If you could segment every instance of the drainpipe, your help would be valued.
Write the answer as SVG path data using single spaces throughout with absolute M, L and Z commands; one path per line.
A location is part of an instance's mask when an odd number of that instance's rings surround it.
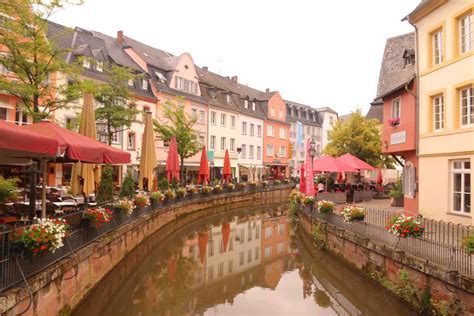
M 419 111 L 420 113 L 419 104 L 419 87 L 420 89 L 419 82 L 419 57 L 418 50 L 419 52 L 418 37 L 418 29 L 416 25 L 409 21 L 408 17 L 406 17 L 401 21 L 406 20 L 410 23 L 409 24 L 413 26 L 415 30 L 415 75 L 416 89 L 415 94 L 407 90 L 410 94 L 414 95 L 415 99 L 416 113 L 415 139 L 416 141 L 416 154 L 418 157 L 419 151 L 419 124 L 420 118 Z

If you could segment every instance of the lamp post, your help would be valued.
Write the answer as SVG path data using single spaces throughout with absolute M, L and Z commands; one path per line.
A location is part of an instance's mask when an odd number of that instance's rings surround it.
M 316 143 L 314 139 L 314 137 L 311 138 L 310 147 L 310 154 L 311 158 L 312 172 L 313 174 L 311 175 L 313 183 L 314 183 L 314 158 L 315 158 L 317 153 L 316 150 Z M 317 191 L 318 190 L 314 191 L 317 192 Z

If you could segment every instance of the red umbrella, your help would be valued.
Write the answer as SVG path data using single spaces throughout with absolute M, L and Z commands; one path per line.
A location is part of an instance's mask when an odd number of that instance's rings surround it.
M 325 172 L 357 172 L 359 171 L 333 157 L 328 156 L 324 156 L 319 159 L 315 159 L 314 162 L 314 171 Z
M 179 182 L 180 178 L 179 173 L 180 169 L 177 148 L 176 138 L 174 135 L 171 139 L 169 149 L 166 165 L 166 172 L 168 181 L 171 182 L 174 176 L 175 177 L 176 177 Z
M 346 154 L 341 156 L 337 158 L 336 159 L 350 166 L 355 169 L 362 170 L 374 170 L 375 168 L 365 162 L 364 161 L 349 153 Z
M 342 172 L 339 172 L 338 175 L 337 179 L 338 183 L 342 183 L 343 181 L 343 176 Z
M 228 242 L 229 241 L 230 233 L 230 224 L 226 221 L 224 221 L 222 225 L 222 230 L 221 228 L 223 242 L 224 252 L 226 251 Z
M 209 181 L 209 169 L 207 155 L 206 148 L 207 147 L 203 146 L 200 164 L 200 167 L 197 179 L 197 183 L 200 184 L 202 183 L 207 184 Z
M 206 254 L 206 250 L 208 242 L 208 238 L 209 236 L 207 231 L 205 232 L 199 232 L 198 235 L 199 257 L 200 256 L 201 263 L 204 263 L 205 256 Z
M 224 159 L 223 172 L 222 170 L 223 179 L 226 181 L 230 181 L 232 174 L 231 175 L 230 159 L 229 154 L 227 148 L 226 150 Z
M 59 152 L 59 145 L 58 141 L 44 136 L 40 133 L 36 133 L 25 130 L 21 127 L 11 123 L 1 120 L 0 121 L 0 153 L 1 155 L 5 154 L 12 157 L 31 157 L 44 156 L 55 157 Z
M 43 121 L 35 124 L 21 126 L 21 128 L 27 131 L 36 133 L 57 141 L 59 145 L 59 149 L 60 155 L 69 160 L 79 161 L 88 163 L 109 164 L 121 164 L 130 163 L 130 153 L 125 152 L 107 145 L 98 141 L 61 127 L 48 121 Z
M 376 179 L 376 183 L 380 185 L 383 184 L 383 178 L 382 169 L 380 168 L 378 168 L 377 178 Z
M 306 187 L 305 170 L 303 165 L 302 164 L 300 171 L 300 192 L 305 193 L 306 193 Z

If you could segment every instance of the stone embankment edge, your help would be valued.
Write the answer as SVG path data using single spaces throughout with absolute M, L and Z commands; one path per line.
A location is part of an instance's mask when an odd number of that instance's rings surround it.
M 146 214 L 101 236 L 101 242 L 90 243 L 76 251 L 77 262 L 71 258 L 65 258 L 35 275 L 27 280 L 33 294 L 33 299 L 31 303 L 28 292 L 23 283 L 0 294 L 0 315 L 27 315 L 43 316 L 58 315 L 62 312 L 72 309 L 80 303 L 87 295 L 123 258 L 147 238 L 164 226 L 183 216 L 223 205 L 248 206 L 274 203 L 278 201 L 286 201 L 291 188 L 282 186 L 278 188 L 269 188 L 265 190 L 227 193 L 195 200 L 183 201 L 163 208 L 159 211 Z M 219 208 L 225 212 L 225 208 Z

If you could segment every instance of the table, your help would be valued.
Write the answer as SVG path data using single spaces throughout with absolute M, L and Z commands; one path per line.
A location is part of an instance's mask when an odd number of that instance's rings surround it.
M 61 202 L 57 202 L 51 203 L 59 207 L 60 208 L 64 206 L 77 206 L 78 203 L 75 200 L 74 202 L 70 200 L 68 201 Z M 41 210 L 42 205 L 42 201 L 36 200 L 36 210 Z M 26 205 L 29 205 L 29 202 L 18 202 L 18 203 Z M 12 206 L 15 204 L 13 203 L 5 203 L 5 205 Z

